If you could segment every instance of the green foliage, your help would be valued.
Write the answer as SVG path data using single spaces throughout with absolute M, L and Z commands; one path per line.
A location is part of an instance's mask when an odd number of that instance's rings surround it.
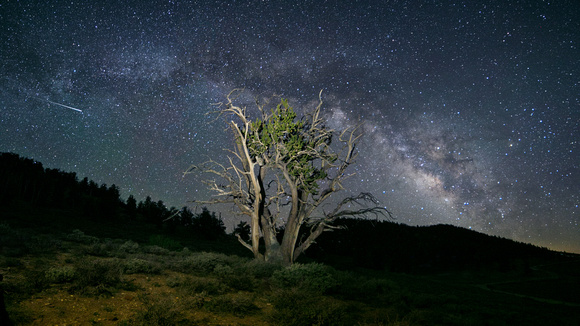
M 209 252 L 202 252 L 200 253 L 194 253 L 188 257 L 185 258 L 179 265 L 179 269 L 185 273 L 206 274 L 214 272 L 214 270 L 218 265 L 227 266 L 238 263 L 242 260 L 238 257 L 234 256 L 228 256 L 224 254 Z
M 173 277 L 167 279 L 167 285 L 178 290 L 182 295 L 186 296 L 190 296 L 201 293 L 205 293 L 207 295 L 215 295 L 222 294 L 227 292 L 227 287 L 222 283 L 218 280 L 211 278 L 205 278 L 188 276 L 186 277 Z
M 189 248 L 185 247 L 184 247 L 181 252 L 177 253 L 182 256 L 187 256 L 191 255 L 192 252 L 191 252 Z
M 119 246 L 109 239 L 106 239 L 103 243 L 97 242 L 90 245 L 84 247 L 84 253 L 94 256 L 103 257 L 111 257 L 117 255 L 117 250 Z
M 90 295 L 100 295 L 104 294 L 109 295 L 115 292 L 116 289 L 125 285 L 122 279 L 123 272 L 121 262 L 116 259 L 102 259 L 94 260 L 82 259 L 75 264 L 76 274 L 71 291 L 78 293 Z
M 356 312 L 353 307 L 343 302 L 334 300 L 328 297 L 314 296 L 310 293 L 295 289 L 283 289 L 275 292 L 271 299 L 274 309 L 270 315 L 270 320 L 274 325 L 289 326 L 314 325 L 355 325 L 356 319 Z
M 280 270 L 284 267 L 280 266 L 282 265 L 270 263 L 266 261 L 260 260 L 254 260 L 247 261 L 247 262 L 241 266 L 241 272 L 247 275 L 251 275 L 255 278 L 262 279 L 271 277 L 275 272 Z
M 180 308 L 172 298 L 164 298 L 160 300 L 155 300 L 146 295 L 140 295 L 139 298 L 143 305 L 143 309 L 136 314 L 136 320 L 135 325 L 167 326 L 180 325 L 190 325 L 192 324 L 184 320 L 182 312 Z
M 301 121 L 293 122 L 297 115 L 289 105 L 286 99 L 281 99 L 281 103 L 277 105 L 276 110 L 273 109 L 269 119 L 265 121 L 258 119 L 251 123 L 252 134 L 250 138 L 249 148 L 252 156 L 260 156 L 269 151 L 271 147 L 280 143 L 289 144 L 285 149 L 284 154 L 296 155 L 299 150 L 303 148 L 299 138 L 299 131 L 304 125 Z
M 248 295 L 244 293 L 229 293 L 231 294 L 226 294 L 215 297 L 204 305 L 205 308 L 212 312 L 219 313 L 227 313 L 232 314 L 236 316 L 241 317 L 249 315 L 255 312 L 259 309 L 253 302 L 253 297 Z
M 48 287 L 50 283 L 46 276 L 46 271 L 35 269 L 31 270 L 25 270 L 24 275 L 25 280 L 23 286 L 25 292 L 31 294 L 35 293 L 40 292 Z
M 228 265 L 217 264 L 213 270 L 213 274 L 222 279 L 226 279 L 236 274 L 235 269 Z
M 322 264 L 317 263 L 303 264 L 295 263 L 289 267 L 276 271 L 273 274 L 271 280 L 274 286 L 278 288 L 283 288 L 287 289 L 292 287 L 296 287 L 311 292 L 321 294 L 338 285 L 338 282 L 333 277 L 331 268 Z
M 67 239 L 73 241 L 85 244 L 89 244 L 91 245 L 99 242 L 99 239 L 95 237 L 85 235 L 84 232 L 78 229 L 74 229 L 67 237 Z
M 317 182 L 327 176 L 324 171 L 315 167 L 313 151 L 321 151 L 321 144 L 330 144 L 331 138 L 330 133 L 322 136 L 311 132 L 308 125 L 301 120 L 295 121 L 297 116 L 292 107 L 288 103 L 287 99 L 281 99 L 275 110 L 272 111 L 267 120 L 258 119 L 250 124 L 251 131 L 247 145 L 252 157 L 260 159 L 264 156 L 272 156 L 277 154 L 281 155 L 281 163 L 286 164 L 290 176 L 299 182 L 301 187 L 311 193 L 316 193 L 318 186 Z
M 123 270 L 125 274 L 135 274 L 139 273 L 148 274 L 158 274 L 161 272 L 161 268 L 159 264 L 142 259 L 138 258 L 133 258 L 127 259 L 123 262 Z
M 233 267 L 226 265 L 217 265 L 214 269 L 213 274 L 219 278 L 223 283 L 234 290 L 251 292 L 256 290 L 256 285 L 258 285 L 258 281 L 252 274 L 244 272 L 243 268 L 240 268 L 239 264 L 237 264 Z
M 138 252 L 139 248 L 139 244 L 133 241 L 129 240 L 125 242 L 119 247 L 119 251 L 132 254 Z
M 157 245 L 148 245 L 150 246 L 145 246 L 142 250 L 143 252 L 160 256 L 164 256 L 172 254 L 171 253 L 168 249 L 161 247 Z
M 48 269 L 45 273 L 45 277 L 49 283 L 68 283 L 73 281 L 76 275 L 75 270 L 72 266 L 61 266 L 57 267 L 52 267 Z

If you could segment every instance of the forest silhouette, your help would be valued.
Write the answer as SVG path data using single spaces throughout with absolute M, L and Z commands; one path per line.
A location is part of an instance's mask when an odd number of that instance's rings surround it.
M 194 214 L 185 206 L 180 209 L 173 207 L 168 208 L 162 200 L 155 201 L 149 196 L 138 202 L 131 194 L 125 202 L 120 196 L 120 189 L 115 185 L 98 184 L 86 177 L 79 181 L 75 172 L 65 172 L 58 169 L 44 168 L 40 162 L 11 153 L 0 153 L 0 205 L 7 207 L 17 207 L 21 206 L 43 208 L 63 209 L 76 212 L 81 219 L 112 222 L 121 224 L 135 221 L 149 224 L 172 233 L 180 232 L 184 233 L 188 232 L 209 239 L 216 239 L 225 234 L 225 227 L 223 221 L 204 207 L 199 214 Z

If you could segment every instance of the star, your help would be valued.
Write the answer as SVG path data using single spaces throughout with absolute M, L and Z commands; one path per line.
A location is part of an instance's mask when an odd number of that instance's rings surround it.
M 338 130 L 358 126 L 363 134 L 353 176 L 345 189 L 349 192 L 371 191 L 402 222 L 413 225 L 450 224 L 553 249 L 580 253 L 578 152 L 580 73 L 578 4 L 540 2 L 526 5 L 494 1 L 485 4 L 349 2 L 331 6 L 322 2 L 270 2 L 264 1 L 195 3 L 147 1 L 120 6 L 114 2 L 84 3 L 30 1 L 11 2 L 1 7 L 0 150 L 36 159 L 48 167 L 74 172 L 101 183 L 118 185 L 124 198 L 132 194 L 139 200 L 148 196 L 179 208 L 192 199 L 205 200 L 211 195 L 198 178 L 181 178 L 188 166 L 212 159 L 224 161 L 233 142 L 223 121 L 210 114 L 233 88 L 246 89 L 240 100 L 252 114 L 254 100 L 281 94 L 301 114 L 316 106 L 322 89 L 323 113 L 329 127 Z

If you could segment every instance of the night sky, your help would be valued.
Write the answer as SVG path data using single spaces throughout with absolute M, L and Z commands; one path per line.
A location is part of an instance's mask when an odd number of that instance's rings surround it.
M 224 121 L 205 114 L 233 88 L 245 87 L 246 99 L 281 94 L 300 112 L 315 107 L 319 91 L 323 89 L 324 111 L 329 126 L 339 130 L 362 122 L 363 139 L 359 147 L 360 154 L 344 195 L 370 190 L 393 213 L 397 222 L 412 225 L 450 224 L 557 250 L 580 253 L 580 160 L 578 144 L 580 119 L 580 2 L 576 1 L 475 1 L 63 1 L 8 1 L 0 3 L 0 151 L 37 159 L 47 167 L 77 172 L 78 176 L 120 187 L 124 198 L 132 193 L 139 202 L 148 195 L 171 206 L 182 207 L 189 201 L 210 198 L 200 176 L 182 177 L 184 170 L 211 157 L 223 161 L 232 143 Z M 228 228 L 234 224 L 229 211 L 224 211 Z

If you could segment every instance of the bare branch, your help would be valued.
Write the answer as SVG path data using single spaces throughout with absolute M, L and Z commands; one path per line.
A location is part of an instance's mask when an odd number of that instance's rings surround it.
M 242 238 L 240 235 L 241 234 L 236 234 L 236 236 L 238 240 L 243 246 L 247 248 L 251 251 L 252 251 L 252 246 L 249 244 L 244 240 Z
M 318 105 L 310 112 L 297 121 L 292 107 L 283 99 L 276 105 L 272 105 L 269 100 L 255 102 L 260 115 L 259 119 L 251 120 L 245 107 L 233 104 L 242 94 L 243 89 L 233 89 L 226 97 L 226 101 L 214 104 L 219 118 L 224 116 L 226 124 L 233 134 L 235 144 L 233 149 L 228 149 L 227 163 L 220 164 L 210 159 L 199 166 L 192 166 L 184 172 L 184 176 L 193 173 L 208 173 L 216 178 L 204 181 L 215 195 L 213 199 L 199 203 L 233 203 L 240 213 L 250 217 L 251 241 L 238 240 L 259 259 L 280 259 L 287 264 L 291 263 L 312 244 L 321 232 L 336 229 L 332 224 L 338 217 L 374 215 L 391 216 L 390 212 L 379 205 L 375 198 L 367 193 L 345 198 L 330 212 L 316 218 L 312 216 L 332 194 L 344 189 L 343 182 L 353 174 L 346 172 L 357 156 L 356 144 L 362 135 L 359 131 L 359 126 L 342 130 L 337 136 L 343 147 L 336 153 L 331 145 L 335 131 L 325 126 L 321 111 L 323 103 L 321 90 L 318 97 Z M 276 222 L 281 220 L 281 212 L 286 212 L 284 238 L 280 244 L 276 238 Z M 297 245 L 300 228 L 305 225 L 310 225 L 310 232 L 301 243 Z M 260 238 L 264 239 L 265 253 L 259 251 Z M 361 205 L 359 209 L 352 209 L 353 205 Z

